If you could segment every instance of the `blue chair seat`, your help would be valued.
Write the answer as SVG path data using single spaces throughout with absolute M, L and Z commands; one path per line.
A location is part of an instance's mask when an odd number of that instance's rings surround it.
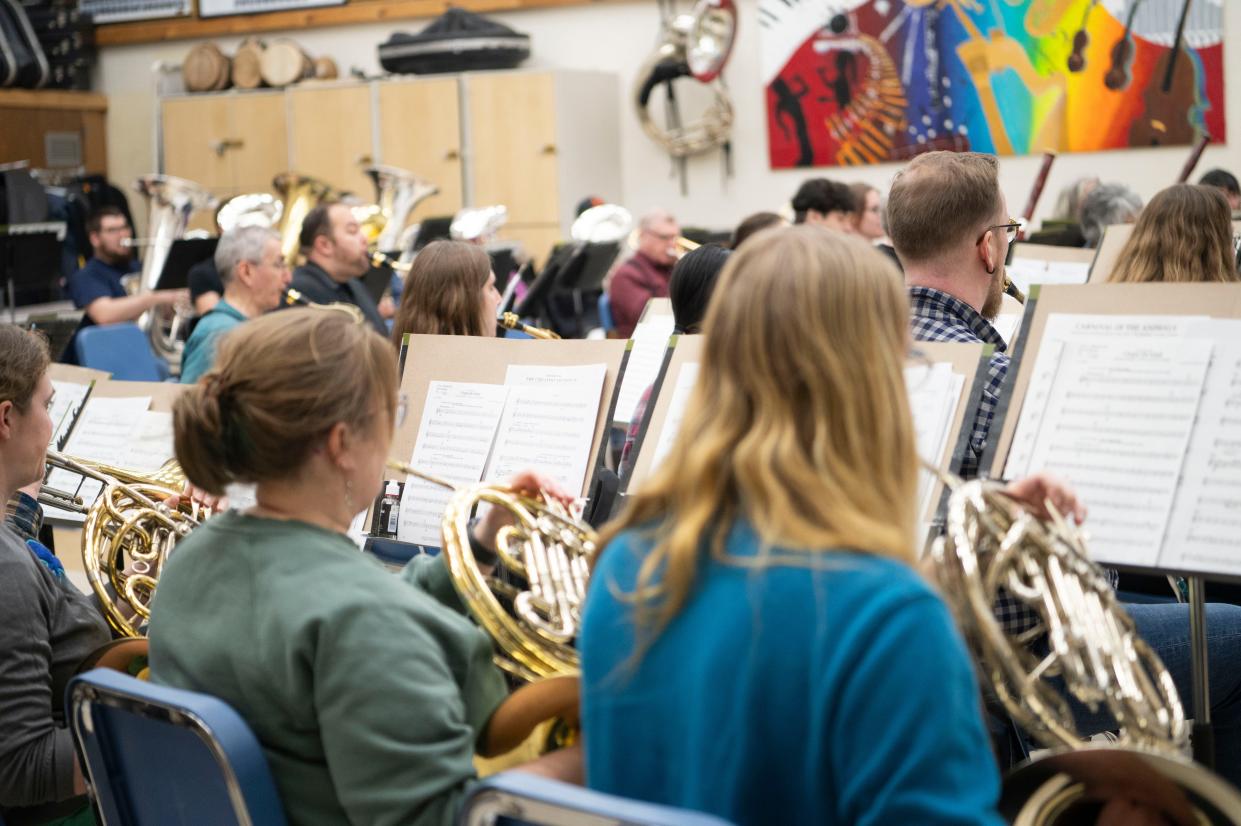
M 113 380 L 132 381 L 162 381 L 168 378 L 170 373 L 167 363 L 155 356 L 146 335 L 136 324 L 129 323 L 84 327 L 77 332 L 74 342 L 76 358 L 79 365 L 112 373 Z
M 238 714 L 224 702 L 206 695 L 155 685 L 112 670 L 94 669 L 69 681 L 66 704 L 71 710 L 71 729 L 104 823 L 131 826 L 160 826 L 286 824 L 283 809 L 265 757 L 256 738 Z

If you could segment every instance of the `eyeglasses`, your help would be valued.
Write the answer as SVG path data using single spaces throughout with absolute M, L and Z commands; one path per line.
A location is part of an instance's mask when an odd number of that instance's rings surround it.
M 978 238 L 975 243 L 976 245 L 982 242 L 987 232 L 996 229 L 1004 229 L 1007 239 L 1010 243 L 1015 240 L 1018 231 L 1022 228 L 1023 224 L 1021 220 L 1010 217 L 1008 223 L 997 225 L 988 226 Z

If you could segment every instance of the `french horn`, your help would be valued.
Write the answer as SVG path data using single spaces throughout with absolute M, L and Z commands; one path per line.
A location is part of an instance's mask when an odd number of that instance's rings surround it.
M 173 459 L 151 475 L 71 457 L 48 449 L 47 460 L 48 467 L 100 482 L 103 487 L 95 501 L 86 504 L 74 493 L 45 486 L 39 494 L 41 503 L 85 514 L 82 541 L 82 556 L 86 575 L 113 632 L 121 637 L 142 637 L 159 577 L 171 550 L 208 514 L 202 506 L 183 497 L 177 510 L 166 506 L 165 499 L 181 495 L 186 477 Z
M 273 180 L 273 187 L 283 198 L 283 211 L 278 229 L 281 235 L 281 248 L 283 257 L 290 267 L 296 266 L 301 252 L 300 237 L 302 225 L 307 215 L 314 207 L 327 200 L 338 200 L 343 196 L 342 192 L 322 180 L 292 172 L 278 174 Z
M 190 219 L 196 211 L 215 208 L 217 201 L 209 191 L 195 182 L 171 176 L 154 174 L 139 177 L 133 187 L 146 198 L 148 207 L 147 238 L 132 242 L 131 246 L 142 246 L 146 248 L 142 257 L 142 269 L 137 281 L 137 291 L 143 293 L 155 290 L 174 241 L 185 238 Z M 162 305 L 143 312 L 137 323 L 146 332 L 156 354 L 174 366 L 179 363 L 183 347 L 182 330 L 192 314 L 191 307 L 170 307 Z
M 633 95 L 638 118 L 644 132 L 675 158 L 679 159 L 703 152 L 725 143 L 731 134 L 734 112 L 721 76 L 732 50 L 737 28 L 737 11 L 733 0 L 698 0 L 691 13 L 676 15 L 666 6 L 662 15 L 660 43 L 638 71 Z M 667 84 L 670 108 L 675 106 L 672 82 L 687 76 L 705 84 L 711 92 L 711 102 L 699 118 L 680 123 L 679 115 L 671 115 L 664 125 L 657 124 L 650 110 L 651 95 L 658 86 Z
M 1099 761 L 1113 761 L 1112 767 L 1127 766 L 1147 790 L 1161 782 L 1172 798 L 1193 808 L 1201 823 L 1241 822 L 1241 794 L 1185 756 L 1189 730 L 1172 677 L 1120 606 L 1106 574 L 1090 559 L 1080 533 L 1052 509 L 1052 521 L 1042 522 L 1007 496 L 1000 484 L 985 480 L 964 481 L 931 468 L 950 489 L 945 530 L 930 546 L 935 577 L 984 675 L 1015 722 L 1053 753 L 1030 764 L 1053 760 L 1039 770 L 1021 766 L 1011 777 L 1031 788 L 1011 814 L 1015 823 L 1061 824 L 1085 803 L 1086 785 L 1076 778 Z M 1048 678 L 1059 676 L 1066 692 L 1091 709 L 1106 708 L 1115 720 L 1119 741 L 1102 750 L 1078 734 L 1069 704 Z M 1040 625 L 1021 636 L 1009 636 L 997 620 L 992 609 L 1002 588 L 1038 614 Z M 1048 652 L 1035 651 L 1030 644 L 1045 632 Z M 1213 820 L 1212 812 L 1229 813 L 1226 820 Z

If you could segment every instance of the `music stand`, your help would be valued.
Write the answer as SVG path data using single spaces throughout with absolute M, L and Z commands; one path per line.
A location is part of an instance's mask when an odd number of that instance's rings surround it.
M 386 264 L 378 267 L 372 266 L 362 277 L 363 285 L 376 304 L 380 302 L 391 285 L 391 279 L 394 271 Z
M 48 302 L 59 297 L 61 240 L 65 230 L 64 222 L 20 225 L 19 224 L 0 226 L 0 280 L 3 286 L 3 303 L 9 310 L 10 322 L 15 322 L 15 307 Z
M 413 250 L 418 251 L 434 240 L 448 239 L 451 237 L 450 230 L 453 216 L 442 216 L 424 219 L 421 223 L 414 242 Z
M 553 250 L 543 270 L 535 277 L 522 301 L 517 305 L 515 312 L 523 318 L 540 316 L 562 269 L 569 264 L 577 248 L 570 244 L 562 244 Z
M 157 290 L 176 289 L 186 289 L 189 285 L 188 275 L 191 268 L 202 261 L 213 257 L 219 241 L 218 237 L 205 238 L 181 239 L 173 241 L 156 284 Z
M 80 326 L 84 314 L 80 310 L 70 315 L 47 315 L 31 316 L 26 319 L 24 326 L 28 329 L 40 332 L 46 337 L 52 362 L 61 362 L 69 345 Z

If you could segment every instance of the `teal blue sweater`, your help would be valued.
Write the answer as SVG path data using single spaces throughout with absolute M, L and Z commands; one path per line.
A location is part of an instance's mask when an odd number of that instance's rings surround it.
M 182 355 L 180 381 L 187 384 L 195 383 L 201 375 L 208 371 L 214 363 L 216 347 L 221 336 L 247 320 L 246 316 L 222 299 L 201 318 L 187 341 Z
M 819 568 L 782 564 L 758 570 L 708 559 L 705 552 L 693 593 L 684 608 L 635 664 L 631 602 L 638 566 L 651 545 L 647 536 L 629 531 L 605 548 L 593 576 L 579 643 L 583 662 L 583 729 L 589 786 L 606 792 L 713 813 L 740 824 L 997 824 L 998 776 L 982 721 L 979 696 L 969 657 L 945 605 L 913 570 L 901 563 L 865 554 L 835 551 L 813 555 Z M 733 527 L 726 549 L 729 555 L 754 559 L 759 541 L 747 523 Z

